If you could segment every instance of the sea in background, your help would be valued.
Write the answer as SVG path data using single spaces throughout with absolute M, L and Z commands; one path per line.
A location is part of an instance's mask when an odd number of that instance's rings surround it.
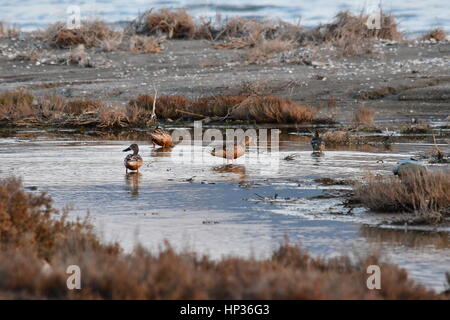
M 305 1 L 279 0 L 229 0 L 225 2 L 220 0 L 186 0 L 159 0 L 155 1 L 135 0 L 96 0 L 90 1 L 46 0 L 0 0 L 0 20 L 10 24 L 15 24 L 25 31 L 43 27 L 56 21 L 65 21 L 68 16 L 66 10 L 71 5 L 79 5 L 82 18 L 98 18 L 111 23 L 122 23 L 134 19 L 139 13 L 151 8 L 186 8 L 190 14 L 196 17 L 203 17 L 214 18 L 219 14 L 223 20 L 228 17 L 240 16 L 248 18 L 280 18 L 287 21 L 300 24 L 306 27 L 313 27 L 330 21 L 338 11 L 347 10 L 357 13 L 362 12 L 373 12 L 380 6 L 380 0 L 359 1 L 355 0 L 341 0 L 337 1 L 327 0 Z M 440 27 L 450 31 L 450 2 L 446 0 L 429 0 L 395 1 L 381 1 L 384 11 L 394 14 L 400 24 L 400 29 L 405 32 L 405 36 L 411 36 L 426 32 L 432 28 Z

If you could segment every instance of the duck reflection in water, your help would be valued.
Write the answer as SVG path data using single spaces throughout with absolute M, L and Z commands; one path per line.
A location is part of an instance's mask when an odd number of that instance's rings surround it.
M 152 151 L 151 156 L 156 157 L 170 157 L 171 155 L 171 153 L 172 147 L 159 147 L 161 148 L 157 148 L 153 150 Z
M 130 193 L 133 197 L 137 197 L 139 194 L 139 186 L 141 179 L 141 173 L 137 172 L 130 172 L 126 174 L 125 175 L 125 180 L 127 187 L 128 190 L 129 188 Z

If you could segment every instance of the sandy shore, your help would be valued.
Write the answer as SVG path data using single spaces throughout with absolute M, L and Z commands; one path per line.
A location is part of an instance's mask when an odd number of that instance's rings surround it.
M 25 39 L 9 39 L 5 37 L 0 39 L 0 92 L 23 88 L 38 96 L 53 93 L 69 97 L 83 97 L 99 99 L 106 102 L 125 104 L 131 99 L 143 93 L 153 94 L 153 85 L 157 88 L 160 95 L 180 94 L 189 97 L 237 93 L 245 82 L 262 87 L 264 91 L 316 106 L 325 105 L 329 98 L 335 98 L 338 106 L 334 109 L 336 120 L 344 122 L 350 119 L 356 107 L 362 104 L 377 110 L 377 122 L 394 121 L 408 121 L 413 118 L 421 120 L 442 121 L 450 115 L 450 44 L 446 42 L 435 43 L 425 42 L 404 44 L 384 42 L 379 44 L 380 55 L 337 59 L 324 51 L 315 59 L 296 61 L 296 55 L 300 55 L 300 49 L 278 55 L 263 65 L 246 65 L 242 63 L 243 50 L 216 50 L 208 42 L 200 40 L 172 40 L 165 43 L 163 52 L 155 54 L 138 54 L 126 51 L 103 52 L 96 48 L 87 49 L 93 68 L 54 62 L 68 54 L 69 50 L 46 50 L 46 58 L 33 62 L 24 60 L 20 57 L 40 45 Z

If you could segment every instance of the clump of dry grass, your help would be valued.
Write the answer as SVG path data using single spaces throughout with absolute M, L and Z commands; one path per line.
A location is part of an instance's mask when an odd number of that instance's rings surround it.
M 51 199 L 44 194 L 35 195 L 26 193 L 17 179 L 0 180 L 0 274 L 0 296 L 12 299 L 438 299 L 444 296 L 417 284 L 409 278 L 407 272 L 372 255 L 352 259 L 344 256 L 328 259 L 312 257 L 300 247 L 283 243 L 269 258 L 260 260 L 229 257 L 216 260 L 187 251 L 178 253 L 167 244 L 159 253 L 152 253 L 139 246 L 130 253 L 124 253 L 117 244 L 102 244 L 92 231 L 92 226 L 86 222 L 68 222 L 65 214 L 59 216 L 51 204 Z M 68 290 L 66 268 L 75 263 L 82 271 L 82 290 Z M 376 264 L 382 269 L 381 290 L 367 290 L 367 266 Z
M 354 189 L 356 198 L 360 200 L 365 207 L 377 212 L 413 212 L 417 213 L 425 218 L 430 218 L 432 222 L 441 222 L 445 217 L 450 215 L 450 173 L 446 172 L 417 172 L 413 171 L 399 179 L 394 176 L 381 176 L 367 175 L 364 184 L 357 184 Z
M 311 122 L 314 118 L 316 110 L 311 107 L 297 104 L 297 103 L 289 99 L 280 98 L 272 95 L 265 96 L 251 96 L 243 101 L 231 112 L 231 116 L 233 119 L 246 120 L 256 120 L 257 122 L 278 123 L 292 123 Z
M 192 18 L 185 9 L 179 9 L 173 10 L 165 9 L 161 9 L 154 12 L 150 10 L 143 13 L 128 26 L 128 31 L 140 35 L 145 35 L 149 36 L 154 35 L 159 36 L 164 35 L 171 39 L 193 39 L 196 33 L 197 26 Z
M 375 110 L 374 110 L 370 108 L 361 106 L 357 108 L 354 119 L 354 122 L 359 125 L 374 126 L 374 122 Z
M 441 28 L 437 28 L 432 30 L 426 34 L 422 36 L 422 40 L 433 40 L 442 41 L 446 40 L 447 35 L 446 34 L 445 30 Z
M 396 21 L 392 15 L 381 13 L 380 29 L 368 29 L 367 22 L 370 16 L 363 14 L 355 15 L 346 10 L 337 14 L 334 21 L 329 24 L 317 27 L 312 33 L 308 35 L 307 39 L 314 42 L 324 42 L 332 44 L 340 50 L 340 55 L 344 56 L 365 55 L 363 54 L 373 53 L 373 41 L 378 38 L 398 41 L 402 39 L 402 35 L 398 30 Z
M 143 36 L 134 35 L 130 39 L 129 51 L 135 52 L 138 53 L 160 53 L 162 50 L 162 44 L 165 39 L 165 37 Z
M 218 96 L 206 97 L 189 100 L 182 96 L 162 96 L 157 99 L 156 104 L 156 114 L 159 119 L 181 119 L 185 120 L 210 118 L 213 120 L 233 120 L 252 121 L 270 123 L 292 123 L 309 122 L 313 120 L 315 115 L 316 110 L 312 107 L 300 105 L 289 99 L 285 99 L 270 95 L 241 95 L 239 96 Z M 130 101 L 129 105 L 143 108 L 147 110 L 151 110 L 153 103 L 153 97 L 149 95 L 142 95 L 137 98 Z
M 328 131 L 322 134 L 322 139 L 325 141 L 326 145 L 347 145 L 351 144 L 354 140 L 354 139 L 349 131 L 339 130 L 336 130 L 332 131 Z
M 111 40 L 116 41 L 121 36 L 120 32 L 111 30 L 107 24 L 98 20 L 94 20 L 96 21 L 82 22 L 80 28 L 69 29 L 66 25 L 60 22 L 55 23 L 49 26 L 46 31 L 43 32 L 42 37 L 45 42 L 56 48 L 73 48 L 79 45 L 83 45 L 87 47 L 105 46 L 105 41 Z
M 125 110 L 104 105 L 101 101 L 89 99 L 68 99 L 55 95 L 49 95 L 39 98 L 23 91 L 11 91 L 0 94 L 0 124 L 7 126 L 39 126 L 78 127 L 117 128 L 129 127 L 135 125 L 129 121 L 125 114 Z

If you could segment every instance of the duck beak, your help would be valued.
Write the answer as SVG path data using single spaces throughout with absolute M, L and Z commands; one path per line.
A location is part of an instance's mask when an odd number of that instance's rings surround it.
M 131 148 L 129 147 L 125 149 L 124 148 L 123 152 L 131 151 Z

